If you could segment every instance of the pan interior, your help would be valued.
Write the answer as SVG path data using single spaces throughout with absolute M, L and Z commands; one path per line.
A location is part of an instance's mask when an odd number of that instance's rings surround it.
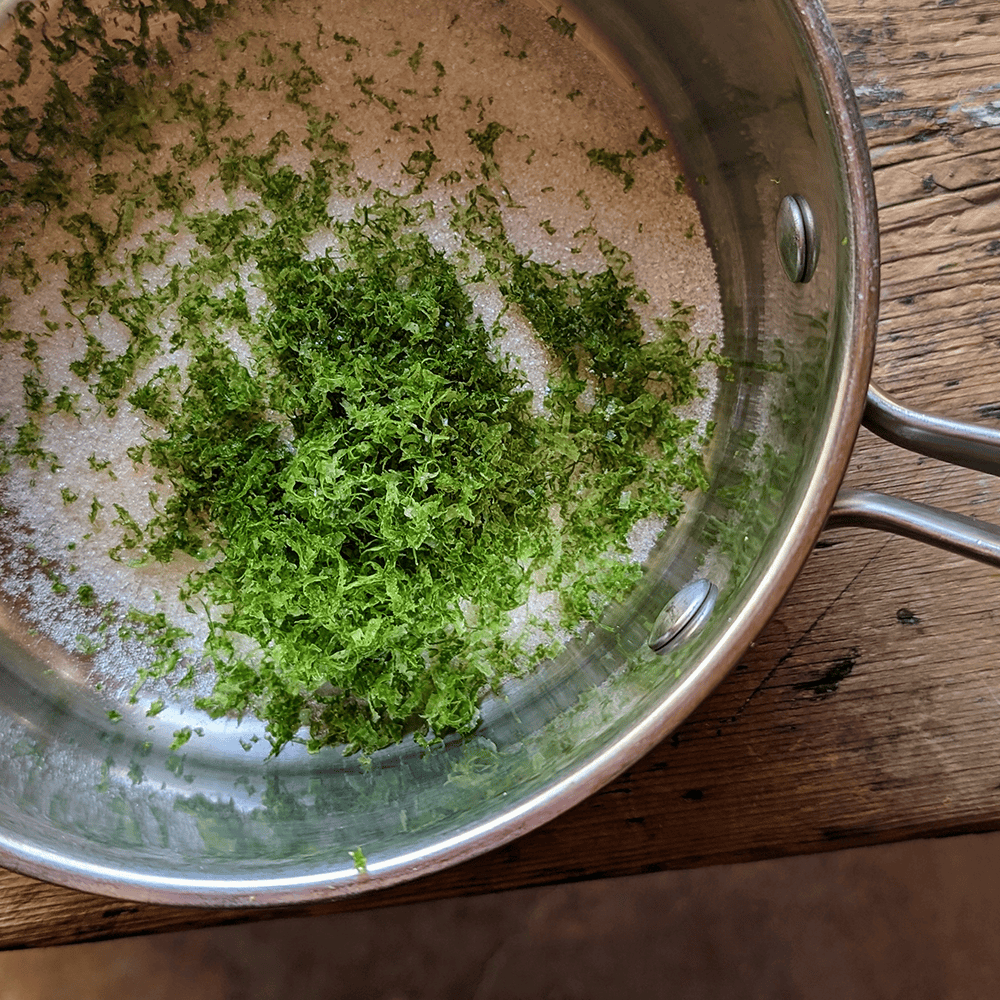
M 643 579 L 599 623 L 556 657 L 487 698 L 474 735 L 446 738 L 428 751 L 412 739 L 368 755 L 346 756 L 334 748 L 311 754 L 292 744 L 270 759 L 263 730 L 249 719 L 209 720 L 182 703 L 147 715 L 159 691 L 147 691 L 134 706 L 121 678 L 98 691 L 90 664 L 30 621 L 12 598 L 2 609 L 0 711 L 0 839 L 5 863 L 31 874 L 132 898 L 236 904 L 275 902 L 375 888 L 476 854 L 540 823 L 588 793 L 665 735 L 736 659 L 783 594 L 818 531 L 849 452 L 865 379 L 856 358 L 870 359 L 870 334 L 858 316 L 859 210 L 842 94 L 832 90 L 821 22 L 812 7 L 803 15 L 783 5 L 714 5 L 710 17 L 691 2 L 563 5 L 534 13 L 546 44 L 584 46 L 662 121 L 701 215 L 679 227 L 703 226 L 718 279 L 719 303 L 704 297 L 705 336 L 720 328 L 728 369 L 710 388 L 715 429 L 706 456 L 707 487 L 690 497 L 685 513 L 645 554 Z M 678 651 L 655 656 L 646 641 L 656 616 L 677 590 L 696 577 L 712 580 L 720 594 L 708 627 Z M 805 286 L 788 283 L 775 252 L 774 221 L 785 193 L 808 199 L 822 241 L 817 272 Z M 532 54 L 513 11 L 497 24 L 498 49 L 514 74 Z M 599 186 L 628 188 L 631 159 L 593 157 Z M 433 65 L 433 45 L 409 45 L 413 22 L 400 21 L 401 59 Z M 664 281 L 667 301 L 678 266 L 665 242 L 659 265 L 648 266 L 648 282 Z M 346 62 L 356 33 L 334 27 L 343 10 L 332 3 L 324 19 Z M 10 530 L 3 539 L 8 563 L 23 557 L 24 536 Z M 359 95 L 387 110 L 368 78 L 357 73 Z M 175 731 L 188 725 L 205 735 L 178 746 Z M 437 30 L 454 32 L 462 23 L 449 11 Z M 209 41 L 193 31 L 184 42 L 200 51 Z M 408 161 L 416 172 L 432 165 L 426 156 Z M 636 139 L 633 158 L 653 162 Z M 486 135 L 486 112 L 475 133 Z

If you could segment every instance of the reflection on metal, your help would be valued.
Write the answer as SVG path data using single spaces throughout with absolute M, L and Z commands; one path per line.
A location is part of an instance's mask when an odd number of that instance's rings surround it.
M 810 280 L 815 270 L 818 258 L 819 244 L 814 215 L 806 199 L 798 195 L 790 195 L 783 198 L 779 207 L 776 224 L 776 239 L 779 256 L 786 274 L 793 283 L 804 283 Z
M 718 594 L 716 586 L 707 580 L 699 579 L 681 589 L 659 614 L 651 631 L 648 645 L 655 653 L 663 653 L 674 649 L 697 633 L 708 620 Z

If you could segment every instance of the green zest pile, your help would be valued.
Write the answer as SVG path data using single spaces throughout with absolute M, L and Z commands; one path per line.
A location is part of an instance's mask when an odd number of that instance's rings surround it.
M 309 101 L 320 79 L 297 49 L 284 48 L 272 67 L 262 54 L 280 47 L 243 39 L 261 83 L 234 67 L 207 98 L 188 83 L 164 87 L 156 76 L 222 8 L 140 1 L 134 34 L 112 37 L 82 0 L 70 0 L 61 34 L 43 37 L 51 62 L 42 113 L 13 102 L 42 46 L 30 3 L 19 7 L 14 71 L 3 116 L 3 341 L 23 365 L 24 418 L 7 426 L 0 461 L 33 469 L 58 469 L 61 458 L 46 445 L 46 426 L 94 411 L 106 419 L 141 411 L 147 430 L 127 454 L 162 487 L 150 495 L 152 518 L 116 505 L 108 557 L 137 567 L 187 554 L 199 560 L 179 599 L 209 615 L 208 640 L 196 651 L 165 618 L 121 609 L 128 629 L 143 621 L 158 658 L 142 675 L 185 680 L 196 669 L 214 669 L 214 690 L 196 704 L 214 717 L 252 713 L 265 721 L 275 752 L 292 739 L 371 752 L 413 731 L 421 740 L 475 727 L 481 693 L 531 668 L 630 589 L 642 571 L 629 557 L 628 534 L 643 517 L 677 518 L 686 492 L 702 487 L 702 434 L 676 410 L 698 396 L 697 368 L 714 354 L 689 345 L 688 311 L 678 302 L 649 339 L 636 312 L 645 302 L 620 251 L 602 240 L 606 268 L 590 275 L 537 261 L 511 244 L 502 212 L 511 205 L 493 149 L 505 126 L 484 120 L 468 131 L 468 150 L 481 169 L 453 174 L 427 143 L 400 166 L 409 187 L 389 192 L 361 179 L 350 158 L 349 135 L 334 136 L 334 118 Z M 498 289 L 548 351 L 551 373 L 542 407 L 535 405 L 516 364 L 499 346 L 502 321 L 485 325 L 474 301 L 484 289 Z M 303 123 L 309 165 L 295 167 L 281 156 L 293 141 L 280 129 L 264 140 L 235 127 L 229 90 L 249 85 L 275 89 Z M 63 314 L 40 313 L 34 326 L 10 324 L 12 296 L 33 294 L 45 267 L 59 271 Z M 444 254 L 428 236 L 438 218 L 424 191 L 433 183 L 452 185 L 450 228 L 462 249 Z M 47 343 L 72 333 L 82 344 L 65 385 L 54 384 L 45 362 Z M 208 164 L 229 208 L 198 208 L 189 172 Z M 95 67 L 85 86 L 70 87 L 59 69 L 83 56 Z M 60 248 L 36 262 L 24 233 L 58 235 Z M 124 348 L 111 348 L 93 322 L 103 316 L 129 332 Z M 512 615 L 541 593 L 552 610 L 515 627 Z M 149 18 L 166 18 L 180 43 L 171 48 L 148 32 Z M 91 522 L 99 522 L 100 501 L 63 492 L 62 503 L 91 504 Z M 359 91 L 390 115 L 394 110 L 360 77 Z M 361 47 L 357 39 L 335 36 L 346 58 Z M 170 260 L 168 248 L 186 240 L 186 257 Z M 561 19 L 550 28 L 571 40 L 573 26 Z M 181 135 L 167 153 L 158 129 Z M 345 199 L 357 206 L 348 214 L 330 212 Z M 427 73 L 446 71 L 427 58 Z

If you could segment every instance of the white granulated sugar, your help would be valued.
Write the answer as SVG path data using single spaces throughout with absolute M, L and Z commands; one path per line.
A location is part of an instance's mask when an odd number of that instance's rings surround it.
M 134 684 L 136 666 L 153 662 L 150 651 L 110 629 L 98 634 L 99 617 L 74 598 L 80 586 L 91 587 L 101 605 L 114 603 L 119 623 L 130 607 L 188 630 L 194 655 L 207 636 L 205 614 L 178 596 L 198 562 L 180 554 L 167 564 L 140 560 L 141 548 L 108 555 L 127 533 L 125 513 L 143 527 L 161 510 L 173 491 L 150 466 L 129 456 L 163 431 L 126 398 L 163 368 L 176 365 L 183 383 L 192 345 L 170 346 L 180 319 L 170 289 L 203 281 L 206 295 L 240 298 L 254 323 L 267 317 L 270 305 L 257 279 L 255 259 L 234 259 L 230 274 L 199 273 L 205 250 L 182 216 L 253 209 L 263 233 L 278 223 L 278 215 L 245 187 L 223 183 L 223 155 L 265 157 L 303 178 L 325 163 L 335 188 L 325 207 L 327 223 L 303 235 L 305 258 L 344 259 L 338 227 L 393 197 L 402 197 L 429 242 L 465 276 L 477 315 L 497 336 L 492 355 L 517 370 L 531 394 L 531 412 L 543 414 L 547 383 L 559 364 L 517 306 L 507 302 L 495 280 L 481 280 L 482 254 L 451 225 L 452 215 L 478 185 L 490 186 L 508 238 L 518 252 L 566 271 L 602 273 L 609 265 L 608 249 L 650 299 L 637 307 L 648 340 L 657 338 L 656 317 L 670 318 L 675 300 L 692 307 L 690 335 L 703 343 L 722 332 L 713 266 L 694 201 L 676 183 L 680 168 L 660 142 L 665 128 L 637 89 L 617 77 L 601 52 L 554 30 L 540 7 L 525 0 L 473 0 L 460 6 L 333 0 L 320 6 L 297 0 L 274 6 L 236 0 L 233 13 L 185 50 L 174 43 L 172 14 L 155 15 L 149 25 L 171 45 L 173 60 L 159 71 L 163 93 L 184 85 L 208 109 L 223 95 L 232 114 L 205 127 L 205 161 L 186 162 L 180 152 L 195 134 L 191 118 L 164 110 L 151 126 L 149 163 L 140 165 L 130 147 L 111 148 L 98 167 L 79 154 L 67 171 L 73 182 L 65 205 L 51 212 L 36 204 L 4 208 L 0 294 L 11 299 L 2 324 L 25 335 L 0 340 L 0 439 L 15 452 L 20 428 L 37 421 L 46 458 L 31 462 L 14 453 L 0 487 L 7 569 L 1 588 L 25 620 L 74 654 L 88 635 L 98 651 L 77 658 L 82 671 L 121 698 Z M 101 191 L 101 175 L 109 187 L 139 191 L 101 284 L 115 281 L 123 296 L 158 302 L 144 318 L 163 350 L 140 360 L 113 401 L 104 405 L 72 367 L 96 340 L 113 359 L 131 347 L 137 321 L 98 305 L 86 311 L 67 294 L 66 234 L 58 222 L 78 212 L 112 233 L 125 225 L 120 195 Z M 571 636 L 558 626 L 559 594 L 538 588 L 512 616 L 508 634 L 527 648 Z M 216 322 L 214 333 L 251 373 L 258 363 L 246 332 L 229 319 Z M 651 516 L 635 524 L 627 540 L 635 562 L 646 560 L 667 523 Z M 37 110 L 46 99 L 45 73 L 38 67 L 16 97 Z M 40 378 L 49 394 L 42 419 L 26 409 L 25 379 Z M 706 392 L 688 413 L 702 425 L 711 417 L 714 373 L 706 366 L 701 375 Z M 485 162 L 469 138 L 492 123 L 503 125 Z M 304 92 L 308 110 L 287 97 L 289 81 L 308 71 L 319 81 Z M 21 287 L 15 266 L 27 247 L 38 272 L 37 285 Z M 63 387 L 76 399 L 71 412 L 51 412 L 51 403 Z M 66 80 L 85 79 L 86 62 L 77 56 L 65 69 Z M 202 675 L 184 699 L 211 689 L 210 676 Z M 284 438 L 295 449 L 288 418 L 275 414 Z M 168 200 L 177 182 L 187 191 L 180 206 Z M 593 405 L 593 383 L 577 405 Z M 28 335 L 37 342 L 38 363 L 27 348 Z M 259 84 L 243 85 L 241 67 Z M 70 593 L 53 590 L 53 573 Z

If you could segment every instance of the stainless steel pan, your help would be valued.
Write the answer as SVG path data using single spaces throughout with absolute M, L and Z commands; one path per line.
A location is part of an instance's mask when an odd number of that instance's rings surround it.
M 620 54 L 668 120 L 678 152 L 692 176 L 701 175 L 698 197 L 719 274 L 725 322 L 725 351 L 736 361 L 716 404 L 718 429 L 707 458 L 711 485 L 650 558 L 646 578 L 598 636 L 485 704 L 483 725 L 472 739 L 450 741 L 428 753 L 409 743 L 378 753 L 368 765 L 331 751 L 311 756 L 290 746 L 274 761 L 263 750 L 233 753 L 232 723 L 221 723 L 177 752 L 169 750 L 173 726 L 128 714 L 111 726 L 103 696 L 77 681 L 61 652 L 29 634 L 7 608 L 0 633 L 0 864 L 31 875 L 100 893 L 155 902 L 222 905 L 275 904 L 365 892 L 449 866 L 517 837 L 573 805 L 629 766 L 679 724 L 734 664 L 776 609 L 826 524 L 877 523 L 1000 563 L 1000 532 L 900 502 L 838 491 L 866 405 L 871 427 L 928 454 L 953 453 L 972 467 L 996 472 L 997 438 L 905 412 L 868 385 L 874 347 L 878 283 L 877 224 L 866 146 L 847 76 L 819 4 L 810 0 L 629 0 L 583 0 L 577 10 Z

